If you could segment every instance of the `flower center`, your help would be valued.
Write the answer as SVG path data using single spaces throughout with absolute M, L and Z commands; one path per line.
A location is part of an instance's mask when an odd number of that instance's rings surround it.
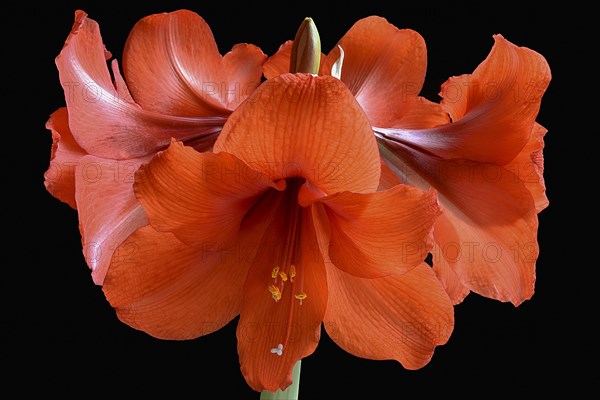
M 289 339 L 294 313 L 294 307 L 296 300 L 300 306 L 308 296 L 303 290 L 303 270 L 302 265 L 299 261 L 301 256 L 301 240 L 302 208 L 298 203 L 298 192 L 305 180 L 297 178 L 292 178 L 287 180 L 287 186 L 284 195 L 284 203 L 282 209 L 286 216 L 286 232 L 279 253 L 276 258 L 277 262 L 272 268 L 267 289 L 274 302 L 279 303 L 285 293 L 289 291 L 294 296 L 289 302 L 288 320 L 285 339 L 270 351 L 274 354 L 282 355 L 283 350 Z
M 307 294 L 302 291 L 303 272 L 301 268 L 297 268 L 297 263 L 300 255 L 301 241 L 301 226 L 302 208 L 298 203 L 298 192 L 304 180 L 293 178 L 288 180 L 284 199 L 287 218 L 286 224 L 287 228 L 284 241 L 278 256 L 278 261 L 272 270 L 270 276 L 272 283 L 268 286 L 268 290 L 275 302 L 279 302 L 281 300 L 284 290 L 291 290 L 296 298 L 302 306 L 302 300 L 307 299 Z

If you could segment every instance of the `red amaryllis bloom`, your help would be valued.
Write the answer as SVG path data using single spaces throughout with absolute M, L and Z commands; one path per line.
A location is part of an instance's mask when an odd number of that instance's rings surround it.
M 435 246 L 433 252 L 434 268 L 455 303 L 459 303 L 471 290 L 487 297 L 519 304 L 534 293 L 535 265 L 538 256 L 537 233 L 537 213 L 547 206 L 543 176 L 543 139 L 546 129 L 535 122 L 543 94 L 551 78 L 549 66 L 541 55 L 529 49 L 516 46 L 499 35 L 494 36 L 495 43 L 487 59 L 471 74 L 451 78 L 442 87 L 442 102 L 438 105 L 419 96 L 426 73 L 426 50 L 424 41 L 418 33 L 408 29 L 400 30 L 378 16 L 359 20 L 327 56 L 322 56 L 321 73 L 330 75 L 333 63 L 344 53 L 340 79 L 347 85 L 365 111 L 379 142 L 383 162 L 382 189 L 401 182 L 425 189 L 433 187 L 438 191 L 443 213 L 434 225 Z M 287 42 L 265 63 L 264 72 L 268 78 L 284 72 L 289 59 L 291 42 Z
M 439 212 L 435 190 L 424 191 L 404 185 L 377 192 L 380 179 L 380 155 L 369 122 L 353 96 L 338 79 L 307 74 L 285 74 L 264 83 L 229 118 L 211 152 L 200 153 L 176 141 L 136 173 L 135 194 L 147 213 L 150 224 L 133 233 L 119 248 L 120 257 L 112 262 L 103 286 L 104 293 L 122 321 L 155 337 L 166 339 L 190 339 L 215 331 L 239 315 L 237 334 L 241 370 L 250 386 L 257 391 L 283 389 L 290 384 L 293 364 L 315 351 L 323 322 L 333 340 L 350 353 L 372 359 L 396 359 L 409 369 L 422 368 L 430 359 L 436 346 L 446 342 L 453 328 L 453 306 L 432 269 L 422 261 L 431 247 L 431 227 Z
M 56 62 L 67 105 L 54 113 L 46 124 L 54 136 L 50 167 L 45 176 L 45 184 L 51 194 L 77 209 L 85 254 L 95 283 L 102 283 L 115 248 L 136 229 L 147 224 L 147 217 L 133 195 L 133 176 L 139 165 L 169 145 L 171 138 L 183 141 L 198 150 L 210 149 L 226 118 L 237 105 L 260 84 L 262 63 L 266 57 L 255 45 L 239 44 L 224 56 L 220 55 L 209 27 L 201 17 L 189 11 L 182 10 L 173 13 L 152 15 L 139 21 L 130 32 L 123 55 L 126 84 L 115 59 L 111 63 L 112 77 L 107 65 L 110 54 L 103 45 L 98 25 L 82 11 L 77 11 L 73 28 Z

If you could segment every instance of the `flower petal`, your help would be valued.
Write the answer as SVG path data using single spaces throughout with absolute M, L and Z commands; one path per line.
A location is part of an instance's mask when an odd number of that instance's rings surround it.
M 389 164 L 393 164 L 396 171 L 402 171 L 402 177 L 409 184 L 419 187 L 433 187 L 438 191 L 439 199 L 443 212 L 434 224 L 434 236 L 442 255 L 455 271 L 465 287 L 484 296 L 504 301 L 511 301 L 516 306 L 533 295 L 535 280 L 535 262 L 538 255 L 537 232 L 538 224 L 535 204 L 530 192 L 519 178 L 505 168 L 492 164 L 484 164 L 461 160 L 443 160 L 400 144 L 392 144 L 393 150 L 382 153 Z
M 150 226 L 139 229 L 133 234 L 117 249 L 103 286 L 104 293 L 122 322 L 162 339 L 179 340 L 195 338 L 218 330 L 239 314 L 243 288 L 249 266 L 256 257 L 257 244 L 273 221 L 281 196 L 270 196 L 249 212 L 243 223 L 235 245 L 231 247 L 209 246 L 193 248 L 186 245 L 171 234 L 156 231 Z
M 228 109 L 232 110 L 238 107 L 240 103 L 246 99 L 261 83 L 262 71 L 262 65 L 267 56 L 256 46 L 251 44 L 236 44 L 223 58 L 223 65 L 227 82 L 227 90 L 225 94 L 227 95 L 227 101 L 226 105 Z
M 92 272 L 93 281 L 98 285 L 102 285 L 115 250 L 125 239 L 139 228 L 148 224 L 146 215 L 135 197 L 133 189 L 134 174 L 145 159 L 135 159 L 124 161 L 108 160 L 86 154 L 78 163 L 76 169 L 76 199 L 78 207 L 79 226 L 82 236 L 82 242 L 84 254 L 86 261 Z
M 453 304 L 456 305 L 462 302 L 470 292 L 461 282 L 459 277 L 448 262 L 443 254 L 440 246 L 436 244 L 432 252 L 433 254 L 433 269 Z M 456 251 L 456 254 L 448 255 L 452 258 L 455 258 L 460 248 L 451 245 L 446 247 L 446 252 Z
M 136 176 L 135 191 L 137 197 L 147 213 L 150 222 L 156 230 L 172 232 L 177 238 L 194 247 L 201 247 L 210 244 L 225 246 L 232 243 L 237 236 L 242 219 L 248 211 L 256 202 L 259 196 L 270 188 L 274 188 L 275 184 L 264 176 L 250 169 L 241 161 L 229 154 L 200 153 L 180 142 L 173 142 L 167 150 L 158 154 L 149 164 L 142 166 Z
M 263 73 L 266 79 L 271 79 L 283 74 L 290 72 L 290 67 L 291 53 L 293 45 L 293 40 L 288 40 L 279 47 L 276 53 L 268 58 L 263 65 Z
M 454 325 L 454 316 L 452 304 L 429 265 L 422 263 L 405 274 L 395 273 L 385 277 L 373 279 L 358 278 L 343 272 L 332 266 L 327 265 L 328 303 L 324 323 L 329 336 L 346 351 L 359 357 L 378 360 L 395 359 L 408 369 L 419 369 L 430 361 L 435 347 L 446 343 L 450 336 Z
M 484 199 L 472 204 L 470 213 L 480 215 L 466 216 L 460 211 L 444 211 L 434 226 L 434 236 L 446 260 L 456 272 L 465 287 L 483 296 L 503 301 L 511 301 L 516 307 L 534 294 L 535 274 L 535 264 L 539 251 L 537 241 L 537 219 L 532 205 L 531 212 L 521 211 L 524 215 L 512 223 L 503 225 L 499 221 L 487 226 L 479 221 L 473 221 L 474 217 L 485 217 L 486 208 L 497 206 L 509 196 L 504 197 L 486 206 L 481 205 Z M 446 257 L 447 248 L 459 247 L 458 260 Z M 499 191 L 494 191 L 497 196 Z
M 125 76 L 131 87 L 132 95 L 142 108 L 160 113 L 185 117 L 204 116 L 227 116 L 229 111 L 225 106 L 228 100 L 222 97 L 220 92 L 226 81 L 221 56 L 209 26 L 199 14 L 186 10 L 179 10 L 174 12 L 149 15 L 136 23 L 128 36 L 123 55 L 123 64 Z
M 460 281 L 460 279 L 442 255 L 440 247 L 435 243 L 431 252 L 433 256 L 433 269 L 453 303 L 453 304 L 460 304 L 469 293 L 469 291 Z M 382 157 L 382 163 L 381 167 L 382 171 L 380 183 L 378 191 L 383 191 L 398 185 L 403 184 L 399 176 L 405 176 L 397 170 L 399 177 L 395 174 L 385 162 L 384 157 Z M 386 154 L 385 146 L 382 150 L 382 154 Z M 409 182 L 406 178 L 404 182 Z M 409 181 L 414 184 L 414 180 Z M 401 172 L 406 172 L 405 170 Z
M 75 209 L 77 208 L 75 198 L 75 168 L 81 157 L 83 157 L 86 153 L 77 143 L 74 139 L 69 128 L 68 121 L 68 114 L 66 108 L 60 108 L 52 114 L 46 124 L 46 128 L 51 131 L 53 142 L 51 151 L 50 164 L 48 169 L 44 175 L 44 183 L 47 190 L 56 198 L 68 204 Z
M 274 282 L 271 276 L 273 268 L 279 261 L 273 257 L 272 249 L 285 245 L 282 240 L 288 227 L 284 225 L 287 218 L 278 218 L 268 230 L 260 246 L 258 256 L 251 266 L 244 289 L 244 297 L 237 330 L 238 348 L 242 373 L 250 386 L 256 391 L 284 389 L 292 383 L 292 368 L 298 360 L 311 354 L 317 346 L 320 336 L 320 328 L 325 312 L 327 300 L 327 285 L 323 261 L 319 253 L 309 211 L 305 209 L 302 214 L 302 224 L 300 257 L 296 265 L 298 275 L 294 284 L 288 280 L 283 288 L 281 299 L 275 303 L 267 287 Z M 302 302 L 294 297 L 300 289 L 308 295 Z M 279 355 L 271 349 L 277 349 L 281 343 L 283 352 Z M 286 210 L 281 210 L 277 215 L 285 215 Z
M 384 127 L 394 126 L 394 121 L 400 120 L 415 101 L 422 87 L 425 78 L 427 59 L 425 43 L 422 37 L 415 31 L 408 29 L 400 30 L 383 18 L 372 16 L 357 21 L 337 44 L 344 50 L 344 59 L 341 78 L 355 96 L 365 111 L 372 125 Z M 339 57 L 339 50 L 336 46 L 328 56 L 332 62 Z
M 377 188 L 380 170 L 378 149 L 369 124 L 362 110 L 346 87 L 337 79 L 330 77 L 316 77 L 306 74 L 284 74 L 266 82 L 249 97 L 229 118 L 214 146 L 214 150 L 228 152 L 239 158 L 252 168 L 275 180 L 288 177 L 300 176 L 305 178 L 326 194 L 342 191 L 369 192 Z
M 550 69 L 544 57 L 531 49 L 516 46 L 500 35 L 494 35 L 495 43 L 489 55 L 475 70 L 472 74 L 450 79 L 442 87 L 442 106 L 446 108 L 455 123 L 448 132 L 440 132 L 436 137 L 451 135 L 447 140 L 452 141 L 447 158 L 456 158 L 458 153 L 463 158 L 484 162 L 504 164 L 514 158 L 527 142 L 540 107 L 541 99 L 551 79 Z
M 392 272 L 405 273 L 423 261 L 433 244 L 430 239 L 431 228 L 439 212 L 436 194 L 433 190 L 426 192 L 404 185 L 399 185 L 386 191 L 367 194 L 341 193 L 322 199 L 329 220 L 330 234 L 329 258 L 335 266 L 354 276 L 371 278 L 388 275 Z
M 513 172 L 525 185 L 530 192 L 534 199 L 536 204 L 536 209 L 538 213 L 547 207 L 549 203 L 547 196 L 543 174 L 544 168 L 544 159 L 543 155 L 544 141 L 544 137 L 547 131 L 544 127 L 537 123 L 535 123 L 528 142 L 515 159 L 504 167 Z
M 381 166 L 381 170 L 380 183 L 377 191 L 384 191 L 392 188 L 396 186 L 404 183 L 388 165 L 385 161 L 385 157 L 383 156 L 385 149 L 382 149 Z
M 248 45 L 237 46 L 223 58 L 220 53 L 209 26 L 199 14 L 186 10 L 179 10 L 174 12 L 150 15 L 140 20 L 131 31 L 124 50 L 124 68 L 127 81 L 130 83 L 133 96 L 142 107 L 152 111 L 185 117 L 204 116 L 227 116 L 230 111 L 229 105 L 235 106 L 241 102 L 251 90 L 246 87 L 249 83 L 253 89 L 260 84 L 262 62 L 266 57 L 256 46 Z M 244 94 L 236 89 L 236 84 L 248 91 Z
M 202 249 L 195 249 L 186 245 L 169 233 L 158 232 L 148 226 L 135 232 L 120 246 L 104 282 L 103 290 L 109 302 L 115 308 L 120 321 L 158 338 L 174 340 L 192 339 L 216 331 L 232 320 L 238 313 L 247 264 L 236 262 L 221 262 L 221 255 L 206 255 Z
M 443 85 L 441 94 L 444 98 L 442 104 L 448 111 L 454 122 L 433 129 L 415 130 L 378 130 L 389 138 L 424 150 L 446 159 L 467 159 L 475 161 L 503 165 L 513 160 L 528 142 L 540 105 L 541 99 L 551 79 L 550 69 L 545 59 L 539 54 L 527 48 L 515 46 L 500 35 L 496 35 L 494 47 L 485 61 L 479 65 L 473 74 L 452 78 Z
M 428 100 L 423 97 L 417 97 L 415 101 L 406 105 L 406 112 L 401 115 L 396 121 L 390 121 L 392 127 L 407 129 L 426 129 L 448 124 L 450 121 L 448 113 L 444 110 L 440 104 Z
M 56 62 L 69 113 L 69 125 L 76 141 L 86 152 L 103 158 L 124 159 L 148 155 L 169 144 L 171 137 L 182 140 L 196 138 L 219 131 L 224 122 L 224 118 L 183 118 L 164 115 L 141 109 L 130 97 L 114 61 L 112 65 L 116 83 L 112 82 L 106 61 L 110 54 L 105 50 L 97 23 L 87 17 L 85 12 L 77 11 L 74 26 Z

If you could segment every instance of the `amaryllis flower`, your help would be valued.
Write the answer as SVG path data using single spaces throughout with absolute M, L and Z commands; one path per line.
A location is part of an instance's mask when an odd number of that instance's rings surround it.
M 471 74 L 451 78 L 442 87 L 442 103 L 438 104 L 418 96 L 424 82 L 427 62 L 425 42 L 419 34 L 409 29 L 399 30 L 381 17 L 370 17 L 357 21 L 327 56 L 322 56 L 320 74 L 335 74 L 347 85 L 366 113 L 379 142 L 383 163 L 381 189 L 402 182 L 425 189 L 434 187 L 438 192 L 443 212 L 434 227 L 435 246 L 432 253 L 434 268 L 456 304 L 470 292 L 518 305 L 534 293 L 535 265 L 538 256 L 537 231 L 537 213 L 547 206 L 543 176 L 543 139 L 546 129 L 535 122 L 543 94 L 551 78 L 549 66 L 541 55 L 527 48 L 516 46 L 498 34 L 494 38 L 495 43 L 487 59 Z M 285 71 L 290 58 L 291 42 L 287 42 L 265 63 L 264 72 L 268 79 Z
M 431 227 L 439 212 L 435 191 L 400 185 L 377 192 L 380 180 L 380 155 L 366 115 L 345 85 L 335 78 L 300 74 L 285 74 L 267 81 L 231 114 L 211 152 L 201 153 L 177 141 L 140 168 L 135 177 L 135 194 L 147 213 L 150 225 L 137 230 L 119 248 L 119 257 L 113 260 L 102 288 L 121 321 L 161 339 L 192 339 L 219 329 L 239 315 L 237 338 L 241 370 L 249 385 L 257 391 L 283 389 L 291 383 L 292 365 L 313 352 L 319 340 L 322 322 L 333 340 L 350 353 L 372 359 L 395 359 L 411 370 L 424 366 L 430 359 L 436 346 L 446 342 L 453 328 L 453 304 L 432 269 L 422 261 L 431 247 Z
M 147 217 L 133 195 L 133 175 L 140 165 L 168 146 L 172 138 L 183 141 L 198 150 L 209 150 L 227 117 L 261 82 L 261 64 L 266 57 L 256 45 L 238 44 L 224 56 L 220 55 L 210 29 L 204 20 L 193 12 L 183 10 L 171 13 L 152 15 L 142 19 L 134 26 L 127 40 L 123 55 L 126 84 L 115 59 L 111 63 L 111 71 L 106 67 L 111 55 L 104 47 L 98 25 L 82 11 L 77 11 L 73 28 L 56 60 L 60 79 L 65 94 L 66 106 L 53 113 L 47 124 L 53 135 L 53 143 L 50 167 L 45 176 L 45 184 L 51 194 L 77 209 L 85 254 L 95 283 L 102 283 L 115 248 L 136 229 L 147 224 Z

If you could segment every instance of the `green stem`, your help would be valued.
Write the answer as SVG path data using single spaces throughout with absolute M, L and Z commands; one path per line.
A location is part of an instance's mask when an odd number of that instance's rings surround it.
M 299 360 L 295 365 L 292 372 L 292 384 L 284 391 L 279 390 L 279 389 L 275 392 L 264 391 L 261 393 L 260 400 L 298 400 L 300 378 L 301 360 Z

